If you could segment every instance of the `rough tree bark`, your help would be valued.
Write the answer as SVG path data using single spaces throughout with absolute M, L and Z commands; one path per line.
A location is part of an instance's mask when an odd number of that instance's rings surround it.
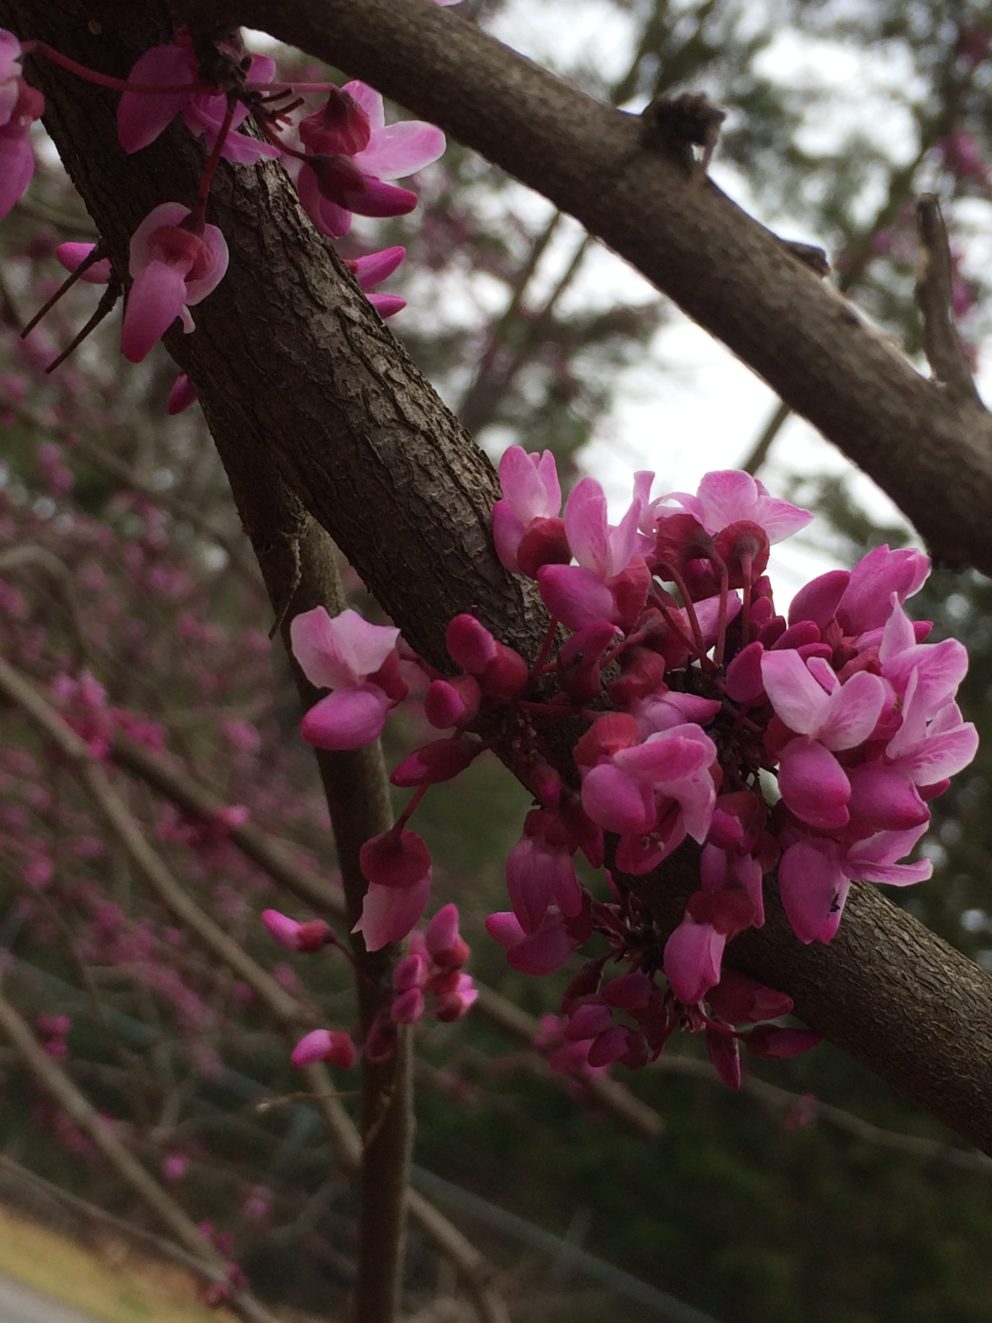
M 635 120 L 594 103 L 424 0 L 187 0 L 186 12 L 205 20 L 224 13 L 334 60 L 447 127 L 579 216 L 721 338 L 885 487 L 944 559 L 991 567 L 992 474 L 988 415 L 951 404 L 758 226 L 711 186 L 692 190 L 678 161 L 640 148 Z M 270 463 L 345 552 L 414 647 L 444 668 L 443 627 L 454 612 L 472 609 L 505 640 L 531 654 L 543 627 L 523 584 L 504 572 L 492 554 L 487 525 L 494 489 L 493 471 L 369 307 L 329 249 L 305 221 L 278 165 L 255 170 L 221 168 L 211 198 L 211 217 L 226 233 L 233 254 L 227 277 L 197 311 L 197 334 L 166 336 L 167 348 L 197 384 L 209 424 L 223 449 L 241 451 L 248 471 L 257 455 L 260 485 Z M 793 993 L 803 1018 L 973 1142 L 992 1152 L 992 979 L 875 892 L 857 888 L 838 939 L 828 947 L 802 948 L 775 914 L 766 929 L 732 944 L 727 957 L 765 982 Z M 122 276 L 130 233 L 155 204 L 193 198 L 201 154 L 177 128 L 131 159 L 116 144 L 113 95 L 34 60 L 29 73 L 50 100 L 46 123 Z M 122 77 L 143 48 L 169 35 L 165 4 L 89 0 L 0 0 L 0 22 L 22 37 L 46 40 L 90 66 Z M 683 852 L 650 887 L 660 921 L 671 926 L 693 884 L 693 859 Z

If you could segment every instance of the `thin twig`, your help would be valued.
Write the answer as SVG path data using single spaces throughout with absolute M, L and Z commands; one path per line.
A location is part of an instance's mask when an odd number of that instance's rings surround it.
M 276 1319 L 247 1293 L 230 1285 L 226 1263 L 205 1240 L 196 1225 L 129 1151 L 64 1071 L 39 1043 L 26 1023 L 5 998 L 0 994 L 0 1027 L 35 1081 L 73 1121 L 141 1201 L 191 1256 L 191 1266 L 209 1281 L 223 1286 L 230 1306 L 243 1318 L 254 1323 L 277 1323 Z
M 917 270 L 916 297 L 922 320 L 924 350 L 934 378 L 945 387 L 949 394 L 963 401 L 982 404 L 964 346 L 956 330 L 953 308 L 953 270 L 950 246 L 938 199 L 935 194 L 924 194 L 917 201 L 917 222 L 920 247 Z
M 260 966 L 182 890 L 143 837 L 126 806 L 113 789 L 104 771 L 87 747 L 25 679 L 0 658 L 0 691 L 18 705 L 57 745 L 91 793 L 104 818 L 137 869 L 171 911 L 213 955 L 242 979 L 292 1036 L 315 1023 L 314 1018 Z M 406 1203 L 436 1247 L 452 1260 L 484 1323 L 503 1323 L 502 1303 L 491 1289 L 484 1260 L 444 1217 L 422 1198 L 411 1193 Z M 362 1167 L 363 1142 L 334 1093 L 333 1083 L 325 1067 L 313 1066 L 307 1072 L 333 1144 L 344 1166 L 351 1170 Z

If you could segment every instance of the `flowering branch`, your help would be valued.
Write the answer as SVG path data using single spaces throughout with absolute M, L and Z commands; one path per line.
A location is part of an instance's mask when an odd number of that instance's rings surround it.
M 987 528 L 992 512 L 992 422 L 978 407 L 962 409 L 918 374 L 900 353 L 800 263 L 788 256 L 774 235 L 735 206 L 711 181 L 697 189 L 675 155 L 647 149 L 641 142 L 638 118 L 609 108 L 546 72 L 463 20 L 421 0 L 298 0 L 274 7 L 266 0 L 187 0 L 186 10 L 200 22 L 242 21 L 371 81 L 386 94 L 428 118 L 573 216 L 634 266 L 761 376 L 778 394 L 879 483 L 914 524 L 942 562 L 992 570 Z
M 36 1082 L 69 1116 L 138 1198 L 191 1255 L 191 1265 L 201 1275 L 224 1290 L 225 1298 L 241 1318 L 251 1323 L 277 1323 L 273 1316 L 242 1289 L 229 1280 L 227 1264 L 215 1253 L 198 1228 L 129 1151 L 64 1071 L 37 1040 L 27 1024 L 5 998 L 0 995 L 0 1028 Z

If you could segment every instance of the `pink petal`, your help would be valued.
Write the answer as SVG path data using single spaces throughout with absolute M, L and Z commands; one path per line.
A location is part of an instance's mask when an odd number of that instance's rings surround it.
M 849 888 L 849 881 L 840 865 L 837 848 L 830 842 L 801 840 L 785 850 L 779 865 L 779 884 L 781 897 L 789 922 L 800 941 L 808 943 L 814 940 L 829 941 L 836 932 Z
M 606 497 L 600 484 L 592 478 L 583 478 L 573 490 L 568 499 L 564 514 L 566 536 L 573 555 L 580 565 L 603 580 L 610 572 Z
M 215 225 L 206 224 L 200 237 L 206 249 L 209 264 L 203 274 L 187 281 L 186 306 L 195 306 L 216 288 L 225 274 L 229 263 L 229 250 L 222 231 Z
M 389 943 L 403 940 L 416 925 L 421 917 L 429 899 L 431 887 L 431 875 L 429 871 L 422 880 L 411 887 L 403 888 L 387 887 L 371 883 L 365 895 L 361 918 L 352 931 L 362 933 L 368 952 L 376 951 Z
M 789 609 L 788 620 L 790 626 L 805 620 L 810 620 L 822 629 L 832 620 L 850 580 L 850 571 L 834 570 L 818 576 L 797 593 Z
M 67 271 L 74 272 L 94 250 L 95 244 L 66 242 L 59 245 L 56 250 L 56 258 Z M 109 258 L 103 258 L 91 264 L 80 278 L 88 283 L 107 284 L 111 274 L 111 264 Z
M 333 688 L 353 684 L 359 678 L 374 674 L 382 667 L 395 646 L 400 630 L 391 626 L 378 626 L 366 621 L 359 613 L 349 608 L 332 619 L 322 606 L 295 616 L 291 623 L 290 631 L 293 653 L 308 679 L 316 686 Z
M 574 630 L 601 620 L 612 620 L 617 613 L 612 593 L 597 575 L 588 569 L 578 566 L 549 564 L 539 567 L 537 579 L 541 596 L 548 609 L 569 628 Z
M 162 131 L 180 110 L 190 93 L 163 93 L 158 95 L 125 91 L 122 95 L 117 110 L 118 136 L 124 151 L 132 153 L 151 143 Z M 130 70 L 130 81 L 151 84 L 171 85 L 194 84 L 197 79 L 196 61 L 190 49 L 172 44 L 152 48 L 144 53 Z
M 850 812 L 853 818 L 868 825 L 873 829 L 902 830 L 929 821 L 930 813 L 915 787 L 899 771 L 880 763 L 873 763 L 850 770 L 848 774 L 851 786 Z
M 405 258 L 406 250 L 403 246 L 395 246 L 352 260 L 347 263 L 361 286 L 365 290 L 372 290 L 393 274 Z
M 499 474 L 502 490 L 512 512 L 522 524 L 539 517 L 556 517 L 560 511 L 561 495 L 555 460 L 552 451 L 545 451 L 539 456 L 535 453 L 529 453 L 518 446 L 511 446 L 504 453 L 499 464 Z
M 707 991 L 719 981 L 721 962 L 727 938 L 708 924 L 698 924 L 688 914 L 671 934 L 665 946 L 663 959 L 665 974 L 678 1000 L 691 1005 L 701 1000 Z
M 383 98 L 379 93 L 365 83 L 356 80 L 345 84 L 341 90 L 349 94 L 358 103 L 369 119 L 370 127 L 374 130 L 381 130 L 385 124 Z
M 868 738 L 876 726 L 886 700 L 886 687 L 879 677 L 862 671 L 855 674 L 830 695 L 819 723 L 817 737 L 826 748 L 835 751 L 854 748 Z
M 315 227 L 322 233 L 332 238 L 340 238 L 348 234 L 351 224 L 351 213 L 346 209 L 324 197 L 321 193 L 313 169 L 305 163 L 300 170 L 297 179 L 297 190 L 301 203 Z
M 25 192 L 33 176 L 35 165 L 34 155 L 30 140 L 26 135 L 9 134 L 0 128 L 0 219 L 7 215 Z
M 405 177 L 435 161 L 444 153 L 446 143 L 444 133 L 434 126 L 420 121 L 403 121 L 375 131 L 370 145 L 352 158 L 362 172 L 385 180 Z
M 798 739 L 789 744 L 783 752 L 779 773 L 779 784 L 783 799 L 789 810 L 808 825 L 825 830 L 837 829 L 846 825 L 849 819 L 847 806 L 850 796 L 850 785 L 847 775 L 834 756 L 819 743 Z
M 186 284 L 182 270 L 174 265 L 152 261 L 137 275 L 128 294 L 121 339 L 122 352 L 129 361 L 137 363 L 143 360 L 151 349 L 180 314 L 185 305 Z
M 303 738 L 316 747 L 329 750 L 357 749 L 374 741 L 382 731 L 390 705 L 388 697 L 377 685 L 369 685 L 353 688 L 340 688 L 319 701 L 303 718 L 300 728 Z
M 582 780 L 582 807 L 591 820 L 606 830 L 626 834 L 635 834 L 649 832 L 654 826 L 657 816 L 653 793 L 649 785 L 643 781 L 628 775 L 610 763 L 603 763 L 591 769 Z
M 398 296 L 372 293 L 367 296 L 369 302 L 383 320 L 397 314 L 407 306 L 406 300 Z
M 324 1062 L 344 1068 L 349 1068 L 354 1064 L 357 1054 L 354 1044 L 348 1034 L 342 1031 L 332 1031 L 324 1029 L 318 1029 L 310 1032 L 298 1042 L 291 1055 L 292 1064 L 299 1068 L 318 1062 Z
M 764 652 L 761 661 L 761 673 L 765 689 L 776 713 L 789 729 L 799 734 L 812 734 L 817 728 L 828 703 L 828 697 L 822 687 L 814 678 L 797 651 Z

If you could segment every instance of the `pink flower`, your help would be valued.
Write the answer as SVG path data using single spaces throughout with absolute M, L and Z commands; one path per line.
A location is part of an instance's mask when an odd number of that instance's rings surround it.
M 386 126 L 382 96 L 357 80 L 332 91 L 324 108 L 300 122 L 299 133 L 305 147 L 308 139 L 322 150 L 312 151 L 301 166 L 292 168 L 302 204 L 318 230 L 334 239 L 349 233 L 352 213 L 376 217 L 404 215 L 416 208 L 417 195 L 383 181 L 407 176 L 436 160 L 444 152 L 445 138 L 439 129 L 420 121 L 408 121 Z
M 21 46 L 19 40 L 8 30 L 0 29 L 0 127 L 7 125 L 13 116 L 19 99 L 21 76 Z
M 45 104 L 43 95 L 18 76 L 0 81 L 0 218 L 8 214 L 26 190 L 34 173 L 34 155 L 30 140 L 31 125 L 44 113 Z M 13 60 L 10 43 L 14 40 L 19 53 L 19 46 L 9 33 L 0 33 L 0 80 L 5 66 L 11 67 Z M 1 40 L 5 37 L 10 39 L 5 43 Z
M 651 544 L 637 532 L 646 506 L 654 474 L 642 471 L 635 475 L 633 501 L 618 526 L 608 525 L 606 497 L 600 484 L 591 478 L 582 479 L 571 492 L 565 509 L 564 524 L 567 543 L 578 565 L 545 564 L 536 572 L 541 596 L 551 612 L 572 630 L 603 620 L 629 625 L 643 607 L 651 577 L 641 555 Z
M 752 925 L 755 915 L 753 903 L 743 892 L 731 890 L 697 893 L 689 899 L 683 919 L 670 936 L 664 950 L 664 970 L 676 998 L 686 1004 L 698 1002 L 720 980 L 722 955 L 728 939 Z
M 131 362 L 140 362 L 176 319 L 181 318 L 186 334 L 196 328 L 188 307 L 200 302 L 217 286 L 228 268 L 228 250 L 224 236 L 216 226 L 205 224 L 196 232 L 184 224 L 192 213 L 180 203 L 164 203 L 154 209 L 141 224 L 131 239 L 129 267 L 133 282 L 128 295 L 122 331 L 122 352 Z
M 414 927 L 423 913 L 430 895 L 432 875 L 430 854 L 421 838 L 411 831 L 394 827 L 365 842 L 360 851 L 360 865 L 369 885 L 363 904 L 362 914 L 352 931 L 362 933 L 368 950 L 374 951 L 391 942 L 401 941 Z
M 504 452 L 499 465 L 500 482 L 504 495 L 493 507 L 492 522 L 494 540 L 499 558 L 504 566 L 513 572 L 535 575 L 540 565 L 553 561 L 567 563 L 571 556 L 565 536 L 564 523 L 560 518 L 561 493 L 554 454 L 549 450 L 540 455 L 528 453 L 518 446 L 511 446 Z
M 262 912 L 261 918 L 269 932 L 282 946 L 293 951 L 311 953 L 320 949 L 329 941 L 333 941 L 333 935 L 325 920 L 317 919 L 304 923 L 300 923 L 277 911 L 271 909 L 267 909 Z
M 709 533 L 716 534 L 729 525 L 743 521 L 758 525 L 765 533 L 769 542 L 773 543 L 790 536 L 808 523 L 812 517 L 811 513 L 782 500 L 771 498 L 763 484 L 743 471 L 715 471 L 704 476 L 695 495 L 674 492 L 651 503 L 647 513 L 654 519 L 666 513 L 668 505 L 672 503 L 694 516 Z
M 339 1030 L 316 1029 L 308 1033 L 297 1043 L 291 1055 L 292 1064 L 299 1068 L 319 1062 L 324 1062 L 347 1069 L 353 1065 L 357 1056 L 355 1044 L 347 1032 Z
M 932 864 L 927 860 L 906 864 L 896 862 L 911 850 L 926 829 L 925 823 L 906 831 L 881 831 L 846 846 L 836 840 L 804 837 L 792 844 L 784 851 L 779 867 L 779 883 L 783 904 L 791 926 L 801 941 L 829 942 L 837 931 L 852 880 L 859 880 L 901 886 L 926 880 L 932 873 Z
M 95 249 L 96 245 L 87 243 L 66 242 L 59 245 L 56 250 L 56 257 L 63 267 L 70 272 L 76 271 Z M 100 284 L 107 284 L 111 275 L 111 264 L 109 258 L 103 258 L 91 263 L 79 278 L 89 283 Z
M 132 154 L 154 141 L 178 113 L 194 135 L 203 135 L 208 149 L 214 146 L 227 109 L 227 97 L 224 93 L 204 91 L 148 93 L 124 91 L 117 109 L 118 136 L 124 150 Z M 198 86 L 199 68 L 188 34 L 178 33 L 173 43 L 151 48 L 140 57 L 130 71 L 129 82 L 167 87 Z M 220 152 L 224 158 L 235 163 L 251 163 L 263 157 L 276 157 L 279 151 L 274 146 L 230 131 Z M 254 83 L 268 83 L 274 75 L 275 65 L 268 57 L 252 56 L 248 77 Z M 238 105 L 229 127 L 234 131 L 248 115 L 247 106 Z
M 358 258 L 347 260 L 345 264 L 354 275 L 363 291 L 369 292 L 393 274 L 405 257 L 406 249 L 401 246 L 396 246 Z M 394 295 L 369 293 L 369 301 L 383 319 L 387 318 L 402 310 L 406 305 L 406 300 Z
M 394 659 L 399 666 L 395 650 L 399 629 L 367 623 L 359 614 L 349 608 L 332 619 L 322 606 L 294 617 L 290 629 L 294 656 L 312 685 L 333 690 L 309 710 L 300 727 L 304 738 L 318 747 L 329 749 L 354 749 L 372 742 L 381 733 L 389 709 L 403 696 L 392 675 L 382 674 Z

